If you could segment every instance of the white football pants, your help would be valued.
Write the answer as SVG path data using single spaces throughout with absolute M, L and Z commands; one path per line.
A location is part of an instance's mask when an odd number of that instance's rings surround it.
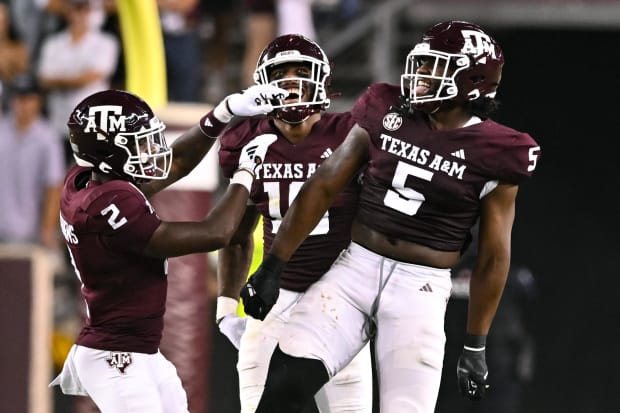
M 95 403 L 102 413 L 188 413 L 187 397 L 174 365 L 159 352 L 154 354 L 113 352 L 93 349 L 81 346 L 74 346 L 65 364 L 72 363 L 71 369 L 76 376 L 77 381 Z
M 388 413 L 433 413 L 439 390 L 445 345 L 444 316 L 451 288 L 450 270 L 434 268 L 400 262 L 385 258 L 352 242 L 322 278 L 309 288 L 292 310 L 285 335 L 280 338 L 279 345 L 283 352 L 292 356 L 318 359 L 323 361 L 331 376 L 338 374 L 366 344 L 368 337 L 368 316 L 373 314 L 376 322 L 375 353 L 379 385 L 380 411 Z
M 286 330 L 289 317 L 292 310 L 303 294 L 281 289 L 278 300 L 263 322 L 250 317 L 241 340 L 237 367 L 239 376 L 241 409 L 241 413 L 254 413 L 263 391 L 271 356 L 282 334 Z M 315 397 L 320 413 L 372 413 L 372 370 L 370 348 L 367 344 L 352 360 L 319 391 Z M 339 345 L 334 342 L 333 346 Z

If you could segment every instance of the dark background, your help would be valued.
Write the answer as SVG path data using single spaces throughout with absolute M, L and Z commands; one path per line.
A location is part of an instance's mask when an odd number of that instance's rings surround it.
M 617 353 L 619 282 L 615 258 L 620 252 L 618 237 L 620 214 L 617 202 L 619 138 L 617 127 L 619 119 L 617 97 L 620 90 L 619 55 L 620 31 L 594 31 L 520 30 L 495 33 L 507 58 L 499 96 L 503 105 L 496 119 L 531 134 L 542 147 L 542 156 L 534 178 L 520 190 L 516 220 L 513 233 L 513 260 L 528 264 L 536 276 L 540 291 L 534 328 L 538 350 L 536 377 L 527 397 L 527 412 L 617 412 L 620 400 Z

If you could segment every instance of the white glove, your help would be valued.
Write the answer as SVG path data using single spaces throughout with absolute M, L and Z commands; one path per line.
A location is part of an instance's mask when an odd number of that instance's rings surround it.
M 216 315 L 216 323 L 217 323 L 221 333 L 225 335 L 234 346 L 239 349 L 241 337 L 243 334 L 247 321 L 247 317 L 239 317 L 236 313 L 238 305 L 238 300 L 225 296 L 220 296 L 217 298 Z
M 265 85 L 253 85 L 241 93 L 236 93 L 228 96 L 226 99 L 228 109 L 231 114 L 237 116 L 251 116 L 268 114 L 273 111 L 272 101 L 283 100 L 289 94 L 287 90 L 275 86 L 270 84 Z
M 264 134 L 258 136 L 253 139 L 242 148 L 240 156 L 238 170 L 247 170 L 253 174 L 256 167 L 262 163 L 264 159 L 269 146 L 278 139 L 276 134 Z
M 235 314 L 228 314 L 221 319 L 218 324 L 220 332 L 225 335 L 237 350 L 239 349 L 240 345 L 240 341 L 243 334 L 245 330 L 247 321 L 247 317 L 240 317 Z

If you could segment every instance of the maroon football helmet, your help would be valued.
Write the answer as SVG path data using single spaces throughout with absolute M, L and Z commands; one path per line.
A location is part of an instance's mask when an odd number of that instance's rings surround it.
M 69 138 L 74 157 L 79 166 L 93 167 L 100 173 L 135 182 L 140 180 L 163 179 L 167 178 L 171 166 L 172 150 L 167 146 L 163 132 L 166 127 L 155 115 L 147 103 L 137 96 L 128 92 L 119 90 L 105 90 L 91 95 L 78 104 L 71 114 L 67 124 L 70 132 Z
M 330 100 L 327 95 L 330 80 L 331 68 L 328 58 L 320 46 L 311 40 L 299 34 L 286 34 L 278 37 L 265 47 L 258 60 L 254 75 L 254 79 L 257 84 L 271 84 L 289 90 L 290 94 L 285 101 L 278 102 L 274 105 L 276 117 L 288 123 L 300 123 L 307 119 L 310 115 L 325 109 L 329 106 Z M 270 75 L 273 68 L 278 65 L 297 62 L 306 63 L 311 70 L 310 78 L 300 77 L 289 77 L 271 80 Z
M 407 56 L 405 70 L 401 77 L 401 93 L 415 108 L 422 109 L 432 107 L 437 108 L 439 103 L 427 106 L 427 102 L 439 102 L 450 99 L 460 103 L 483 98 L 494 98 L 501 78 L 504 56 L 498 43 L 478 25 L 461 21 L 449 21 L 436 24 L 423 34 L 422 39 Z

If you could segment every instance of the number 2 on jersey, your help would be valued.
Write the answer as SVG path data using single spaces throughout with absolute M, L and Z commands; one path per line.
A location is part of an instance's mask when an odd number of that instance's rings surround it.
M 126 217 L 119 218 L 120 210 L 116 205 L 112 203 L 102 210 L 101 211 L 101 215 L 105 216 L 110 212 L 110 216 L 107 221 L 110 226 L 115 230 L 124 225 L 127 221 Z

